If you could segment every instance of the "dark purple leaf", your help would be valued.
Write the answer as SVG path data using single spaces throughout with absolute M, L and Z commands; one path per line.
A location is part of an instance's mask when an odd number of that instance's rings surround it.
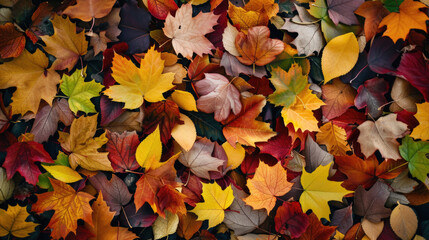
M 374 78 L 367 81 L 362 85 L 358 89 L 358 93 L 355 99 L 355 106 L 359 109 L 366 107 L 366 112 L 370 114 L 374 118 L 378 118 L 383 112 L 383 108 L 379 108 L 384 104 L 388 102 L 387 101 L 384 95 L 389 91 L 389 85 L 384 79 L 378 78 Z
M 388 37 L 381 37 L 375 39 L 371 46 L 368 56 L 368 64 L 372 71 L 380 74 L 384 74 L 391 73 L 395 71 L 395 67 L 393 65 L 394 61 L 400 56 L 401 52 L 402 45 L 403 45 L 401 40 L 396 42 L 394 45 L 393 41 Z
M 126 211 L 121 211 L 120 218 L 121 223 L 128 226 L 128 222 L 132 227 L 148 227 L 152 225 L 155 221 L 157 217 L 157 214 L 154 214 L 151 208 L 148 204 L 143 205 L 138 211 L 136 211 L 134 203 L 132 202 L 123 209 Z
M 340 232 L 344 234 L 353 226 L 353 214 L 352 205 L 349 206 L 338 210 L 333 213 L 333 215 L 332 220 L 330 225 L 333 226 L 337 226 L 337 230 Z
M 100 100 L 100 106 L 101 120 L 100 125 L 102 126 L 106 126 L 118 117 L 124 112 L 125 112 L 125 109 L 123 109 L 124 104 L 123 103 L 115 102 L 111 101 L 108 97 L 104 96 L 102 96 Z
M 378 181 L 373 185 L 369 191 L 367 191 L 361 186 L 358 187 L 355 192 L 353 212 L 358 215 L 364 217 L 369 220 L 373 222 L 379 222 L 382 218 L 386 218 L 390 216 L 391 209 L 384 207 L 386 201 L 389 196 L 389 192 L 388 187 L 384 182 Z
M 356 64 L 350 72 L 349 72 L 345 75 L 339 78 L 341 79 L 343 83 L 347 83 L 351 85 L 353 88 L 357 89 L 367 80 L 376 77 L 376 73 L 371 70 L 368 66 L 367 58 L 367 54 L 365 51 L 361 53 L 360 52 L 358 60 Z

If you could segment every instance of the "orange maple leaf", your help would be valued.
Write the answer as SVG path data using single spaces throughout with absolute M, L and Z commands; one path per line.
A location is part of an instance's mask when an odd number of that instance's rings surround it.
M 411 0 L 404 0 L 399 7 L 399 13 L 393 12 L 386 16 L 380 23 L 379 27 L 387 26 L 387 30 L 384 32 L 383 36 L 387 36 L 391 38 L 395 42 L 400 39 L 405 39 L 411 29 L 419 29 L 427 32 L 426 27 L 426 22 L 429 18 L 425 13 L 419 10 L 420 8 L 424 8 L 428 7 L 425 4 Z
M 38 200 L 32 207 L 32 211 L 40 214 L 46 211 L 55 210 L 55 212 L 50 221 L 47 227 L 52 228 L 52 237 L 55 239 L 65 238 L 70 232 L 76 233 L 78 219 L 83 219 L 87 224 L 93 225 L 91 214 L 93 210 L 91 208 L 89 202 L 94 197 L 84 192 L 77 192 L 70 186 L 58 180 L 50 179 L 50 181 L 53 187 L 54 191 L 41 194 L 37 194 Z

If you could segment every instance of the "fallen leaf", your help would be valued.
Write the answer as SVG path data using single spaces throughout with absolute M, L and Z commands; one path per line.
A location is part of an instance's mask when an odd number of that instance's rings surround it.
M 361 225 L 367 237 L 371 240 L 377 240 L 380 235 L 382 232 L 384 227 L 384 223 L 383 221 L 377 222 L 372 222 L 364 218 L 362 221 Z
M 69 18 L 65 19 L 58 15 L 54 15 L 54 17 L 51 21 L 54 28 L 54 35 L 50 36 L 41 36 L 41 38 L 46 45 L 44 48 L 45 51 L 52 55 L 56 57 L 56 61 L 54 62 L 52 67 L 56 70 L 63 70 L 65 69 L 72 70 L 79 58 L 87 53 L 88 43 L 85 38 L 85 32 L 76 33 L 76 25 L 69 20 Z
M 330 120 L 339 116 L 346 112 L 350 107 L 354 105 L 354 100 L 356 95 L 356 91 L 349 85 L 342 82 L 336 77 L 332 82 L 332 84 L 327 84 L 322 86 L 322 92 L 325 104 L 322 108 L 323 115 Z
M 383 36 L 387 36 L 391 38 L 396 43 L 400 38 L 405 40 L 408 34 L 411 29 L 418 29 L 422 30 L 426 32 L 426 20 L 429 20 L 429 17 L 423 12 L 418 9 L 423 8 L 427 8 L 427 6 L 420 2 L 415 2 L 412 0 L 404 0 L 399 7 L 399 13 L 395 12 L 392 12 L 388 15 L 380 22 L 379 27 L 387 26 L 387 30 L 383 34 Z
M 364 3 L 364 0 L 327 0 L 328 12 L 330 18 L 335 24 L 336 25 L 340 22 L 341 22 L 348 25 L 356 24 L 360 23 L 359 22 L 357 18 L 354 14 L 354 12 L 360 5 Z
M 178 8 L 178 7 L 174 0 L 147 0 L 147 7 L 150 13 L 156 18 L 161 20 L 165 20 L 167 17 L 169 13 L 174 13 Z
M 174 139 L 185 151 L 189 151 L 193 146 L 196 140 L 197 136 L 197 134 L 196 129 L 194 124 L 190 118 L 184 114 L 180 113 L 180 119 L 185 123 L 183 124 L 177 124 L 172 130 L 171 134 Z
M 417 112 L 415 116 L 419 122 L 418 126 L 414 128 L 410 136 L 416 139 L 429 140 L 429 136 L 427 135 L 429 132 L 429 123 L 427 119 L 428 119 L 429 114 L 428 109 L 429 103 L 425 102 L 426 103 L 416 104 L 417 108 Z
M 25 47 L 25 37 L 23 33 L 18 31 L 15 27 L 13 23 L 8 22 L 5 24 L 0 25 L 0 40 L 1 38 L 0 45 L 0 57 L 5 59 L 6 58 L 17 57 L 21 54 Z
M 91 216 L 93 211 L 89 203 L 94 197 L 84 192 L 77 192 L 70 186 L 65 183 L 54 179 L 49 179 L 53 187 L 54 191 L 41 194 L 37 194 L 38 199 L 36 203 L 32 205 L 32 211 L 33 211 L 39 214 L 51 210 L 55 210 L 54 214 L 51 219 L 47 227 L 52 230 L 51 236 L 56 239 L 64 238 L 71 232 L 76 233 L 78 219 L 82 219 L 90 225 L 94 225 Z
M 192 94 L 188 92 L 179 90 L 175 90 L 171 95 L 172 100 L 178 105 L 178 107 L 187 111 L 198 111 L 197 108 L 197 104 Z
M 162 153 L 162 146 L 159 125 L 155 130 L 144 139 L 138 146 L 135 153 L 136 157 L 136 160 L 142 168 L 143 168 L 147 171 L 153 169 L 151 170 L 158 168 L 164 164 L 160 162 Z
M 201 111 L 208 113 L 213 113 L 214 111 L 215 120 L 220 121 L 218 122 L 225 120 L 229 116 L 231 111 L 236 115 L 240 113 L 242 106 L 240 99 L 240 93 L 234 85 L 225 77 L 219 74 L 215 73 L 205 73 L 205 78 L 199 81 L 194 84 L 196 91 L 200 96 L 197 101 L 197 108 Z
M 140 64 L 140 68 L 136 67 L 133 62 L 117 54 L 113 57 L 112 77 L 120 84 L 111 86 L 103 92 L 114 101 L 125 103 L 124 109 L 134 109 L 138 108 L 142 105 L 144 100 L 151 102 L 156 102 L 164 100 L 162 93 L 169 90 L 173 87 L 172 83 L 174 79 L 174 73 L 162 73 L 164 66 L 164 60 L 161 59 L 161 54 L 152 47 L 145 55 Z
M 421 51 L 414 51 L 416 52 L 404 53 L 402 56 L 401 61 L 396 74 L 403 77 L 422 93 L 424 97 L 425 101 L 429 101 L 429 81 L 428 74 L 429 65 L 425 59 Z
M 76 0 L 77 4 L 67 7 L 63 12 L 63 14 L 67 15 L 72 18 L 77 18 L 81 20 L 86 22 L 91 21 L 95 21 L 95 18 L 100 18 L 104 17 L 108 15 L 116 1 L 114 0 L 109 0 L 105 1 L 101 0 Z
M 390 13 L 384 6 L 382 2 L 374 1 L 368 1 L 370 2 L 365 2 L 361 4 L 357 10 L 356 9 L 355 14 L 359 15 L 365 18 L 364 28 L 365 34 L 365 36 L 367 40 L 368 41 L 374 37 L 378 31 L 378 27 L 383 18 L 389 14 Z
M 228 22 L 223 34 L 222 35 L 222 39 L 223 45 L 226 51 L 228 51 L 231 55 L 236 56 L 240 56 L 240 54 L 237 50 L 236 46 L 235 45 L 235 40 L 239 32 L 236 27 L 235 27 Z
M 329 153 L 333 154 L 334 155 L 346 155 L 346 151 L 351 151 L 349 144 L 348 146 L 346 131 L 342 128 L 336 125 L 331 121 L 320 127 L 320 132 L 316 133 L 317 141 L 319 144 L 323 144 L 327 146 Z
M 179 222 L 178 226 L 177 231 L 178 236 L 185 238 L 187 240 L 191 239 L 194 234 L 199 230 L 202 225 L 203 221 L 197 221 L 197 216 L 194 214 L 189 212 L 185 215 L 179 215 Z
M 188 71 L 188 75 L 190 80 L 200 80 L 204 78 L 204 74 L 207 73 L 214 71 L 214 70 L 219 68 L 219 65 L 214 63 L 210 62 L 209 55 L 205 54 L 201 56 L 197 55 L 192 61 L 189 66 Z
M 405 136 L 399 149 L 401 155 L 408 163 L 408 167 L 410 172 L 412 176 L 418 179 L 423 182 L 425 182 L 427 178 L 427 174 L 429 173 L 429 165 L 428 167 L 429 159 L 427 155 L 429 152 L 429 143 L 422 141 L 415 141 L 409 136 Z
M 192 17 L 192 4 L 185 4 L 178 9 L 174 18 L 170 13 L 169 13 L 165 20 L 165 25 L 163 29 L 165 35 L 172 40 L 173 47 L 177 54 L 182 54 L 186 58 L 191 58 L 194 52 L 201 57 L 204 54 L 210 54 L 214 46 L 204 35 L 213 31 L 213 26 L 215 26 L 219 17 L 211 12 L 207 13 L 200 13 L 196 16 Z
M 11 198 L 15 187 L 15 184 L 13 180 L 11 180 L 7 179 L 7 175 L 5 170 L 4 168 L 0 168 L 0 203 L 2 203 Z
M 390 224 L 392 228 L 396 235 L 400 237 L 401 239 L 405 239 L 409 240 L 412 239 L 415 234 L 417 230 L 418 224 L 418 220 L 416 214 L 413 210 L 413 209 L 405 205 L 398 203 L 398 204 L 394 209 L 392 212 L 390 219 Z
M 358 59 L 359 52 L 359 48 L 357 40 L 354 33 L 348 33 L 343 35 L 336 37 L 330 41 L 328 43 L 324 49 L 322 56 L 322 68 L 324 79 L 325 84 L 334 78 L 341 76 L 349 72 L 353 68 L 356 63 Z
M 297 202 L 284 202 L 277 210 L 275 217 L 275 228 L 279 233 L 288 235 L 294 238 L 299 238 L 306 230 L 310 224 L 308 216 L 303 212 L 299 203 Z
M 204 198 L 204 202 L 197 203 L 195 208 L 189 211 L 194 213 L 198 216 L 198 220 L 208 220 L 208 228 L 211 228 L 223 222 L 225 216 L 224 212 L 232 203 L 234 199 L 233 191 L 230 185 L 226 189 L 222 190 L 220 186 L 216 183 L 208 184 L 203 183 L 202 186 L 202 197 Z
M 305 143 L 305 147 L 303 153 L 305 160 L 305 169 L 308 173 L 312 173 L 315 170 L 320 166 L 324 166 L 329 165 L 331 164 L 334 158 L 333 155 L 330 154 L 324 150 L 314 141 L 312 137 L 310 137 L 310 136 L 306 138 Z M 302 169 L 299 170 L 302 171 Z
M 383 107 L 387 102 L 387 101 L 384 95 L 389 92 L 389 87 L 388 83 L 384 79 L 375 77 L 364 82 L 358 89 L 358 93 L 354 101 L 355 106 L 359 109 L 366 107 L 366 112 L 373 118 L 377 118 L 381 116 L 383 112 Z
M 235 5 L 230 2 L 229 4 L 228 11 L 228 15 L 231 19 L 233 24 L 236 25 L 240 26 L 240 29 L 245 33 L 247 33 L 250 28 L 257 26 L 266 26 L 268 23 L 269 19 L 267 13 L 265 9 L 247 10 L 243 8 L 235 6 Z
M 66 183 L 71 183 L 76 182 L 82 179 L 82 177 L 79 173 L 67 166 L 57 165 L 42 165 L 43 168 L 48 172 L 56 179 Z
M 248 75 L 252 75 L 260 78 L 268 74 L 264 67 L 256 66 L 255 66 L 254 70 L 251 66 L 247 66 L 241 63 L 236 57 L 232 55 L 227 52 L 225 52 L 222 57 L 220 64 L 220 66 L 224 66 L 226 73 L 230 76 L 234 76 L 238 77 L 240 73 L 242 73 Z
M 126 172 L 126 170 L 136 170 L 139 166 L 136 160 L 135 153 L 138 146 L 140 142 L 137 134 L 135 131 L 131 132 L 124 132 L 120 134 L 119 133 L 107 131 L 106 136 L 109 139 L 106 145 L 106 149 L 109 153 L 108 157 L 112 165 L 113 169 L 117 172 Z
M 265 209 L 268 215 L 276 204 L 277 198 L 284 195 L 291 190 L 293 184 L 287 181 L 287 172 L 282 166 L 280 162 L 275 165 L 271 167 L 263 162 L 260 162 L 258 167 L 253 178 L 248 180 L 247 185 L 251 195 L 244 199 L 243 200 L 247 205 L 252 206 L 253 209 Z
M 332 220 L 330 225 L 334 226 L 338 226 L 336 230 L 344 234 L 353 226 L 353 214 L 352 205 L 349 206 L 338 210 L 336 210 L 333 214 Z
M 377 149 L 385 159 L 392 159 L 396 160 L 401 158 L 398 148 L 399 144 L 396 140 L 397 138 L 401 138 L 406 135 L 407 129 L 407 124 L 401 122 L 396 120 L 397 114 L 389 114 L 389 115 L 381 117 L 375 122 L 371 121 L 367 121 L 358 126 L 360 132 L 359 136 L 357 140 L 360 144 L 362 153 L 364 154 L 366 158 L 370 157 Z
M 327 240 L 331 239 L 331 235 L 335 232 L 336 227 L 328 226 L 323 225 L 316 215 L 315 213 L 311 213 L 308 218 L 309 220 L 309 224 L 305 232 L 300 236 L 299 240 L 312 240 L 316 239 L 321 240 Z
M 246 65 L 250 65 L 263 66 L 273 61 L 279 53 L 280 54 L 284 49 L 284 43 L 279 40 L 270 38 L 270 31 L 268 27 L 264 26 L 257 26 L 249 29 L 247 35 L 243 32 L 239 32 L 235 40 L 235 45 L 237 50 L 241 56 L 237 56 L 237 59 L 242 63 Z
M 347 190 L 342 187 L 340 182 L 329 181 L 328 179 L 329 170 L 332 164 L 331 164 L 324 166 L 320 166 L 315 169 L 312 173 L 309 173 L 303 169 L 301 180 L 301 185 L 304 190 L 301 195 L 299 199 L 304 212 L 311 209 L 313 212 L 319 219 L 324 218 L 330 220 L 329 216 L 331 212 L 327 201 L 341 201 L 345 194 L 353 193 Z
M 353 212 L 357 215 L 361 216 L 373 222 L 380 222 L 382 218 L 386 218 L 390 216 L 391 211 L 389 208 L 385 208 L 384 206 L 389 194 L 388 186 L 380 181 L 378 181 L 369 189 L 371 190 L 367 191 L 361 186 L 358 187 L 355 192 Z
M 167 211 L 165 217 L 158 216 L 158 217 L 152 226 L 153 227 L 154 237 L 156 239 L 160 239 L 169 235 L 175 233 L 179 223 L 179 219 L 177 214 L 173 214 Z
M 4 237 L 10 234 L 14 236 L 19 238 L 23 238 L 28 237 L 31 233 L 35 232 L 35 229 L 38 224 L 32 222 L 28 222 L 24 221 L 29 217 L 28 211 L 27 213 L 26 207 L 22 207 L 18 205 L 14 206 L 9 205 L 7 210 L 0 209 L 0 213 L 2 217 L 0 219 L 0 237 Z
M 417 112 L 417 107 L 416 103 L 420 102 L 423 98 L 422 94 L 408 82 L 404 79 L 397 77 L 392 87 L 392 91 L 390 94 L 392 98 L 395 102 L 390 105 L 390 110 L 399 110 L 398 112 L 404 109 L 408 111 L 413 113 Z

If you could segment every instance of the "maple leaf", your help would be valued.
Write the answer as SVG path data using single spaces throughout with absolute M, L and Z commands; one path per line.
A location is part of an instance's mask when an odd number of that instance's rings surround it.
M 295 97 L 300 101 L 296 101 L 293 105 L 288 108 L 284 108 L 281 112 L 284 122 L 286 126 L 290 123 L 292 123 L 294 131 L 298 131 L 299 129 L 303 132 L 308 131 L 320 131 L 317 125 L 319 123 L 314 116 L 312 111 L 319 109 L 321 106 L 326 105 L 317 96 L 313 94 L 309 88 L 310 84 L 305 85 L 307 86 Z
M 69 105 L 66 99 L 58 99 L 54 100 L 52 106 L 46 105 L 41 108 L 37 113 L 32 127 L 31 132 L 34 136 L 34 141 L 39 143 L 47 141 L 49 137 L 55 133 L 57 129 L 58 121 L 60 121 L 65 124 L 63 125 L 70 126 L 74 117 L 74 116 L 69 107 Z
M 327 146 L 329 152 L 334 155 L 346 155 L 347 150 L 348 151 L 352 151 L 348 145 L 346 132 L 343 128 L 336 125 L 331 121 L 322 126 L 320 129 L 321 132 L 318 132 L 316 136 L 317 136 L 317 141 L 319 144 L 323 144 Z
M 240 97 L 240 93 L 234 85 L 229 82 L 227 78 L 219 74 L 213 73 L 206 73 L 205 78 L 195 83 L 194 85 L 198 94 L 200 94 L 200 97 L 197 101 L 197 108 L 202 111 L 208 113 L 214 112 L 215 116 L 215 120 L 219 121 L 219 122 L 224 120 L 229 116 L 231 111 L 235 114 L 239 114 L 242 108 Z
M 429 140 L 429 135 L 428 137 L 429 131 L 429 124 L 428 119 L 429 115 L 428 106 L 429 108 L 429 103 L 425 102 L 426 103 L 417 104 L 417 112 L 415 115 L 416 119 L 419 121 L 419 125 L 413 129 L 413 130 L 410 136 L 416 139 Z
M 242 63 L 246 65 L 250 65 L 263 66 L 273 61 L 276 57 L 278 55 L 283 52 L 284 48 L 284 44 L 281 40 L 269 38 L 270 34 L 269 28 L 265 26 L 257 26 L 249 29 L 247 35 L 243 32 L 239 32 L 235 40 L 235 45 L 238 52 L 242 56 L 237 56 L 237 59 Z
M 362 152 L 367 158 L 371 155 L 377 150 L 378 150 L 384 158 L 392 159 L 396 160 L 401 158 L 398 149 L 399 143 L 395 140 L 398 138 L 402 138 L 407 131 L 407 124 L 401 122 L 396 120 L 397 114 L 391 114 L 379 118 L 376 122 L 371 121 L 367 121 L 358 126 L 358 130 L 361 131 L 357 140 L 360 143 Z
M 248 11 L 261 11 L 263 10 L 267 12 L 267 16 L 270 18 L 276 16 L 279 10 L 279 7 L 277 3 L 276 4 L 274 0 L 249 0 L 251 1 L 247 2 L 243 8 L 244 9 Z
M 356 9 L 355 14 L 365 17 L 364 30 L 367 41 L 373 38 L 376 34 L 378 30 L 378 27 L 383 18 L 389 14 L 390 13 L 384 6 L 382 2 L 374 1 L 369 1 L 361 4 L 357 10 Z
M 337 78 L 332 81 L 332 84 L 326 84 L 322 86 L 322 92 L 325 104 L 322 108 L 323 115 L 328 119 L 332 119 L 336 117 L 340 116 L 347 111 L 347 109 L 354 105 L 354 100 L 356 95 L 356 91 L 348 84 L 344 84 Z
M 24 34 L 18 31 L 15 27 L 13 23 L 7 22 L 9 23 L 3 24 L 5 25 L 0 25 L 0 57 L 3 58 L 17 57 L 21 54 L 25 47 L 25 38 Z
M 52 67 L 48 69 L 49 63 L 49 59 L 41 50 L 37 49 L 33 54 L 32 54 L 25 49 L 20 56 L 9 62 L 0 65 L 0 85 L 2 89 L 11 87 L 15 87 L 18 89 L 13 93 L 11 106 L 13 114 L 19 114 L 23 115 L 29 111 L 37 113 L 41 99 L 51 104 L 57 91 L 56 85 L 60 82 L 60 76 Z
M 202 182 L 202 197 L 204 198 L 204 202 L 197 203 L 195 208 L 189 211 L 194 213 L 198 216 L 198 220 L 209 220 L 208 228 L 211 228 L 221 223 L 224 219 L 224 210 L 228 208 L 232 203 L 234 199 L 233 191 L 230 185 L 222 191 L 221 187 L 217 183 L 207 184 Z
M 248 197 L 248 194 L 234 187 L 232 187 L 233 190 L 234 200 L 230 207 L 230 211 L 225 212 L 225 215 L 223 223 L 225 223 L 227 227 L 233 230 L 236 235 L 242 235 L 251 232 L 257 228 L 263 223 L 268 216 L 265 210 L 253 210 L 251 206 L 246 205 L 242 199 Z
M 293 238 L 297 238 L 301 236 L 306 230 L 309 225 L 309 219 L 307 215 L 303 212 L 299 203 L 297 202 L 284 202 L 277 210 L 275 217 L 275 226 L 276 230 L 280 233 L 289 235 Z
M 76 0 L 77 4 L 72 6 L 68 7 L 62 12 L 72 18 L 77 18 L 83 21 L 87 22 L 92 20 L 95 21 L 95 18 L 101 18 L 107 16 L 111 10 L 116 1 L 114 0 Z
M 27 142 L 19 142 L 15 143 L 6 149 L 7 154 L 3 166 L 6 170 L 7 175 L 8 179 L 11 179 L 17 171 L 24 177 L 27 182 L 33 185 L 36 185 L 38 181 L 38 178 L 41 173 L 38 167 L 34 162 L 54 163 L 48 152 L 45 151 L 42 144 L 31 141 Z
M 177 214 L 173 214 L 167 211 L 165 217 L 158 216 L 158 217 L 152 226 L 154 235 L 154 239 L 160 239 L 166 237 L 171 234 L 174 234 L 176 231 L 179 223 L 179 219 Z
M 105 195 L 105 200 L 111 210 L 115 212 L 114 216 L 119 214 L 123 206 L 127 205 L 131 199 L 132 195 L 128 190 L 127 185 L 120 178 L 115 175 L 112 175 L 111 179 L 107 180 L 106 176 L 100 172 L 94 176 L 90 177 L 89 180 L 96 190 Z
M 140 64 L 140 68 L 137 68 L 132 61 L 115 53 L 113 60 L 112 77 L 120 84 L 111 86 L 103 92 L 114 101 L 126 103 L 125 104 L 124 108 L 129 109 L 139 108 L 143 103 L 143 99 L 150 102 L 156 102 L 164 100 L 162 93 L 169 90 L 173 87 L 172 83 L 174 79 L 174 73 L 162 73 L 164 68 L 164 60 L 161 59 L 161 54 L 152 47 L 145 55 Z
M 287 181 L 287 172 L 282 166 L 280 162 L 275 165 L 271 167 L 263 162 L 259 162 L 259 166 L 256 170 L 254 177 L 246 182 L 250 192 L 250 196 L 242 200 L 246 203 L 246 204 L 253 207 L 253 209 L 260 209 L 264 208 L 267 212 L 268 215 L 274 207 L 276 203 L 277 197 L 284 195 L 291 190 L 293 184 Z
M 399 7 L 399 13 L 395 12 L 392 12 L 388 15 L 380 22 L 379 27 L 387 26 L 387 30 L 383 34 L 383 36 L 387 36 L 391 38 L 395 43 L 400 39 L 406 39 L 408 34 L 411 29 L 418 29 L 422 30 L 426 32 L 426 22 L 429 18 L 425 13 L 418 10 L 421 8 L 428 8 L 425 4 L 411 0 L 404 0 Z
M 189 212 L 185 215 L 179 215 L 179 223 L 177 231 L 178 236 L 179 236 L 186 239 L 187 240 L 191 239 L 194 234 L 199 230 L 202 225 L 203 221 L 197 221 L 197 216 L 194 214 Z
M 294 104 L 297 100 L 297 96 L 307 85 L 307 76 L 302 74 L 302 70 L 300 66 L 296 64 L 292 64 L 292 65 L 287 72 L 279 67 L 274 69 L 271 72 L 272 76 L 269 81 L 275 86 L 275 92 L 269 95 L 268 98 L 269 101 L 277 106 L 281 106 L 288 107 Z
M 321 240 L 327 240 L 331 239 L 332 234 L 335 232 L 336 227 L 323 225 L 315 213 L 311 213 L 308 217 L 309 224 L 308 227 L 304 233 L 297 239 L 300 240 L 312 240 L 316 239 Z
M 327 0 L 328 12 L 330 18 L 335 24 L 336 25 L 340 22 L 349 25 L 355 24 L 359 24 L 359 22 L 357 18 L 354 14 L 354 12 L 360 5 L 364 3 L 364 0 Z
M 54 17 L 51 21 L 53 25 L 54 31 L 54 35 L 50 36 L 41 36 L 41 38 L 46 44 L 45 51 L 52 55 L 56 57 L 56 61 L 53 63 L 52 68 L 56 70 L 62 70 L 66 69 L 71 70 L 75 65 L 81 55 L 85 55 L 87 52 L 88 43 L 85 38 L 85 32 L 83 31 L 77 34 L 76 31 L 76 25 L 67 18 L 65 19 L 58 15 L 54 15 Z
M 169 13 L 174 13 L 178 8 L 178 7 L 174 0 L 148 0 L 147 2 L 147 6 L 150 13 L 156 18 L 161 20 L 165 20 L 167 17 Z
M 140 142 L 138 138 L 136 131 L 130 132 L 124 132 L 120 134 L 119 133 L 107 131 L 106 136 L 109 140 L 106 145 L 106 149 L 109 153 L 108 157 L 112 164 L 113 169 L 117 172 L 124 172 L 127 170 L 136 170 L 139 166 L 136 160 L 135 153 L 138 146 Z
M 122 227 L 112 227 L 110 224 L 115 214 L 115 213 L 110 211 L 108 206 L 103 199 L 102 191 L 100 192 L 96 200 L 92 205 L 92 225 L 87 222 L 85 224 L 85 228 L 89 230 L 94 236 L 88 239 L 97 239 L 116 240 L 114 239 L 132 240 L 137 238 L 137 236 L 126 228 Z
M 68 97 L 68 101 L 70 108 L 76 115 L 79 110 L 86 113 L 96 113 L 95 107 L 90 99 L 98 96 L 103 87 L 100 83 L 95 82 L 94 80 L 90 82 L 85 82 L 79 70 L 77 70 L 70 76 L 64 75 L 61 81 L 60 86 L 61 91 Z M 86 72 L 86 69 L 81 70 Z
M 0 237 L 4 237 L 10 234 L 16 237 L 21 238 L 29 237 L 28 236 L 35 231 L 35 227 L 39 225 L 32 222 L 25 222 L 29 215 L 26 209 L 26 207 L 22 207 L 18 205 L 14 206 L 9 205 L 7 210 L 0 209 L 0 215 L 2 216 L 0 219 Z
M 359 53 L 359 47 L 358 42 L 353 32 L 336 37 L 330 41 L 328 43 L 324 49 L 322 56 L 322 70 L 325 81 L 324 82 L 326 83 L 335 78 L 343 75 L 349 72 L 355 65 L 358 59 Z
M 47 227 L 52 228 L 52 237 L 55 239 L 64 238 L 71 232 L 76 233 L 78 219 L 83 219 L 87 224 L 93 225 L 91 215 L 93 211 L 89 203 L 94 197 L 84 192 L 77 192 L 70 186 L 65 183 L 54 179 L 49 179 L 54 191 L 35 195 L 39 198 L 36 203 L 32 205 L 32 211 L 33 211 L 39 214 L 51 210 L 55 210 L 54 214 L 51 219 Z
M 200 80 L 204 78 L 205 76 L 204 74 L 212 71 L 219 68 L 219 64 L 212 63 L 210 62 L 209 55 L 205 54 L 201 56 L 197 55 L 192 61 L 189 66 L 188 71 L 188 75 L 190 80 Z
M 231 19 L 234 25 L 236 25 L 240 26 L 241 31 L 247 33 L 250 28 L 257 26 L 265 26 L 269 23 L 269 18 L 265 9 L 247 10 L 244 8 L 235 6 L 235 5 L 230 2 L 229 4 L 228 11 L 228 15 Z
M 234 147 L 237 142 L 243 145 L 255 146 L 255 142 L 263 142 L 276 135 L 270 128 L 268 123 L 261 122 L 254 119 L 259 115 L 266 103 L 265 97 L 261 95 L 253 95 L 253 96 L 242 98 L 242 103 L 243 105 L 242 110 L 239 114 L 235 115 L 230 115 L 225 121 L 225 126 L 223 129 L 223 133 L 228 142 Z
M 429 158 L 425 155 L 429 153 L 429 143 L 421 141 L 414 141 L 411 137 L 407 136 L 402 140 L 402 144 L 399 148 L 401 156 L 408 162 L 408 167 L 412 176 L 418 179 L 423 182 L 425 182 L 427 178 L 427 174 L 429 173 L 428 162 L 429 164 Z
M 384 207 L 386 201 L 389 196 L 389 191 L 387 185 L 379 181 L 377 181 L 371 188 L 368 192 L 361 185 L 356 189 L 354 203 L 353 212 L 358 215 L 363 217 L 375 223 L 380 222 L 382 218 L 390 217 L 391 210 Z
M 207 179 L 211 179 L 210 176 L 210 172 L 220 172 L 219 167 L 224 166 L 224 160 L 212 156 L 216 143 L 212 142 L 205 138 L 203 138 L 196 141 L 193 146 L 189 151 L 185 151 L 180 155 L 179 160 L 183 165 L 189 168 L 193 173 L 199 177 Z
M 74 169 L 79 165 L 83 168 L 92 171 L 102 170 L 105 171 L 113 171 L 111 164 L 107 156 L 109 154 L 98 152 L 98 149 L 109 140 L 105 137 L 105 133 L 98 137 L 94 138 L 93 137 L 96 131 L 97 125 L 97 115 L 87 117 L 83 116 L 73 121 L 71 125 L 70 132 L 71 133 L 59 132 L 60 136 L 58 140 L 65 151 L 70 152 L 69 159 L 70 157 L 70 166 Z
M 329 170 L 332 164 L 332 163 L 325 166 L 320 166 L 315 169 L 312 173 L 308 173 L 304 168 L 301 177 L 301 183 L 303 191 L 299 199 L 304 212 L 310 209 L 314 212 L 319 219 L 324 218 L 330 220 L 329 216 L 330 212 L 328 201 L 341 201 L 344 195 L 353 192 L 347 190 L 342 187 L 340 182 L 329 181 L 328 179 Z
M 192 17 L 192 4 L 183 4 L 176 12 L 175 18 L 169 13 L 166 19 L 164 28 L 163 29 L 165 35 L 172 40 L 173 47 L 177 54 L 182 54 L 186 58 L 191 58 L 194 52 L 201 57 L 204 54 L 210 54 L 214 46 L 204 35 L 213 31 L 213 28 L 217 23 L 219 16 L 212 13 L 204 13 L 200 12 L 196 17 Z

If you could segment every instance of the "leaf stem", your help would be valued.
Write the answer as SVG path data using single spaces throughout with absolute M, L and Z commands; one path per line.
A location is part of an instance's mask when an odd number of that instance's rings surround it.
M 128 225 L 130 228 L 133 228 L 129 221 L 129 220 L 125 211 L 124 207 L 121 205 L 121 208 L 123 212 Z

